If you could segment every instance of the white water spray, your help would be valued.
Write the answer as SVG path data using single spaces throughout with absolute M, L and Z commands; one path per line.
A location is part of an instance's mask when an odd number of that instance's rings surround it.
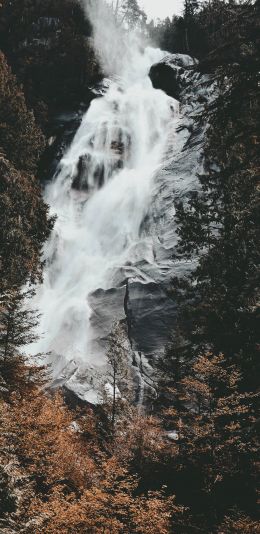
M 38 291 L 36 304 L 43 316 L 39 328 L 40 338 L 33 350 L 50 354 L 50 359 L 56 369 L 55 375 L 72 360 L 81 368 L 94 367 L 98 369 L 104 365 L 104 356 L 93 351 L 93 335 L 91 321 L 93 312 L 89 303 L 89 296 L 100 288 L 105 290 L 115 286 L 116 275 L 127 265 L 131 265 L 133 277 L 135 272 L 135 267 L 148 253 L 150 262 L 154 260 L 152 253 L 152 235 L 142 230 L 142 224 L 150 209 L 153 197 L 156 193 L 156 178 L 169 149 L 174 144 L 174 130 L 178 114 L 178 103 L 160 91 L 154 89 L 148 75 L 150 66 L 164 56 L 161 51 L 149 48 L 142 52 L 136 47 L 133 69 L 133 54 L 128 65 L 126 56 L 122 77 L 111 85 L 105 96 L 94 100 L 86 113 L 70 147 L 60 163 L 60 170 L 45 190 L 45 199 L 57 218 L 52 235 L 45 248 L 46 265 L 43 284 Z

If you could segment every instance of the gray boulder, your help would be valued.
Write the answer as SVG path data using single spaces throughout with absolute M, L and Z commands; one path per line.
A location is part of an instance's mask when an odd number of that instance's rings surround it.
M 166 55 L 159 63 L 152 66 L 149 73 L 150 78 L 154 87 L 154 88 L 163 90 L 168 95 L 178 100 L 185 85 L 186 78 L 184 75 L 185 71 L 189 71 L 194 69 L 198 61 L 187 55 L 177 54 Z

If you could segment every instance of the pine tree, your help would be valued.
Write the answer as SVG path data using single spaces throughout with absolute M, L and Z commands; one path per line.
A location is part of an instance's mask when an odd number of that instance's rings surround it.
M 42 246 L 49 235 L 54 221 L 53 219 L 48 219 L 48 209 L 42 198 L 39 185 L 34 177 L 25 173 L 18 172 L 8 160 L 0 156 L 0 170 L 1 174 L 0 195 L 0 207 L 1 215 L 0 238 L 1 245 L 0 258 L 0 271 L 1 275 L 0 292 L 2 293 L 14 287 L 18 287 L 24 284 L 28 279 L 33 282 L 37 280 L 41 277 L 42 268 L 41 255 Z
M 1 303 L 1 330 L 0 345 L 4 363 L 5 363 L 16 354 L 19 349 L 32 342 L 35 338 L 32 332 L 37 324 L 38 317 L 36 316 L 34 311 L 27 309 L 26 304 L 27 299 L 31 298 L 34 294 L 34 290 L 22 290 L 14 288 L 3 295 Z
M 178 226 L 179 241 L 177 250 L 180 257 L 196 259 L 197 265 L 187 281 L 184 292 L 184 281 L 174 281 L 174 294 L 186 294 L 180 315 L 186 332 L 186 337 L 192 342 L 195 353 L 211 347 L 216 353 L 221 352 L 240 364 L 244 374 L 244 388 L 254 387 L 258 363 L 257 326 L 258 315 L 256 303 L 257 299 L 259 253 L 257 244 L 259 233 L 257 215 L 259 200 L 257 173 L 258 163 L 257 146 L 254 141 L 257 136 L 257 108 L 256 97 L 257 87 L 256 56 L 246 65 L 242 64 L 239 71 L 235 65 L 222 67 L 218 72 L 219 96 L 207 118 L 210 122 L 205 153 L 205 172 L 199 176 L 200 190 L 192 193 L 186 202 L 176 203 L 176 219 Z M 244 105 L 244 95 L 247 91 L 252 101 L 252 109 Z
M 110 3 L 116 20 L 118 24 L 122 25 L 126 25 L 129 29 L 133 29 L 139 25 L 145 24 L 147 17 L 144 12 L 139 6 L 137 0 L 115 0 Z
M 67 106 L 79 106 L 82 101 L 87 102 L 91 96 L 88 87 L 95 80 L 100 77 L 100 71 L 90 38 L 91 32 L 90 22 L 86 19 L 81 3 L 77 0 L 14 0 L 3 0 L 0 9 L 0 47 L 4 52 L 12 69 L 23 89 L 28 107 L 33 110 L 38 123 L 49 136 L 50 120 L 59 109 L 67 109 Z M 37 138 L 32 141 L 32 147 Z
M 163 418 L 163 423 L 167 430 L 172 428 L 172 423 L 171 416 L 173 403 L 179 410 L 182 403 L 181 392 L 179 386 L 180 382 L 186 375 L 191 364 L 190 353 L 191 349 L 190 345 L 185 339 L 182 334 L 179 326 L 176 327 L 170 343 L 166 347 L 164 355 L 157 360 L 156 365 L 157 387 L 157 397 L 154 403 L 154 407 L 155 413 L 159 413 Z M 175 417 L 175 410 L 173 414 Z
M 197 0 L 185 0 L 184 5 L 184 12 L 185 34 L 185 41 L 186 53 L 190 53 L 190 32 L 194 21 L 194 17 L 195 13 L 198 8 L 198 4 Z
M 0 296 L 0 302 L 0 374 L 2 385 L 2 393 L 10 395 L 11 391 L 19 388 L 18 382 L 23 382 L 23 372 L 19 379 L 19 373 L 24 367 L 24 361 L 23 352 L 27 345 L 36 340 L 35 328 L 38 323 L 38 316 L 35 310 L 31 310 L 28 306 L 29 299 L 33 296 L 35 290 L 31 289 L 25 290 L 18 288 L 14 288 L 4 291 L 6 292 Z
M 45 147 L 45 140 L 40 128 L 36 125 L 33 113 L 28 110 L 25 102 L 25 98 L 21 88 L 18 84 L 16 79 L 7 63 L 5 56 L 0 51 L 0 149 L 13 164 L 18 169 L 31 173 L 36 171 L 39 159 Z

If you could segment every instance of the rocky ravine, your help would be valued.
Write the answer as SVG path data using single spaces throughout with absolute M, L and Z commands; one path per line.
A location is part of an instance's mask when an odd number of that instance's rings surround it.
M 90 363 L 83 365 L 73 358 L 66 362 L 61 355 L 55 354 L 54 378 L 53 386 L 62 385 L 68 390 L 75 392 L 81 399 L 92 403 L 99 402 L 99 386 L 104 378 L 104 366 L 95 366 L 95 357 L 105 353 L 107 345 L 107 338 L 115 321 L 123 321 L 127 334 L 126 345 L 129 352 L 129 362 L 136 387 L 136 402 L 143 402 L 147 391 L 153 388 L 153 360 L 162 352 L 174 327 L 176 312 L 176 304 L 169 296 L 167 291 L 171 279 L 192 269 L 191 262 L 176 261 L 174 252 L 176 241 L 174 213 L 174 199 L 183 198 L 193 190 L 198 188 L 197 173 L 203 169 L 203 147 L 207 125 L 201 117 L 205 108 L 215 97 L 215 87 L 210 75 L 201 75 L 196 69 L 196 62 L 190 57 L 177 54 L 166 56 L 150 69 L 150 77 L 155 87 L 178 99 L 180 103 L 180 112 L 176 124 L 175 133 L 165 155 L 163 164 L 157 172 L 150 205 L 139 230 L 140 239 L 139 248 L 129 262 L 113 270 L 109 287 L 97 289 L 88 295 L 88 304 L 90 308 L 91 342 L 92 357 Z M 99 86 L 97 96 L 104 91 Z M 104 92 L 110 83 L 105 82 Z M 65 126 L 65 139 L 67 134 Z

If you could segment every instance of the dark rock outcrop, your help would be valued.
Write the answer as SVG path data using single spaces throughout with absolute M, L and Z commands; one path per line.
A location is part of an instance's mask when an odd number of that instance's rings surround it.
M 96 98 L 102 97 L 108 89 L 111 82 L 106 77 L 101 81 L 99 81 L 94 85 L 86 89 L 84 97 L 84 101 L 77 105 L 77 109 L 65 109 L 61 112 L 56 114 L 48 124 L 48 133 L 47 131 L 48 140 L 47 147 L 40 162 L 39 171 L 40 178 L 43 182 L 51 179 L 54 175 L 64 154 L 70 145 L 80 124 L 85 113 L 89 107 L 92 101 Z M 80 171 L 78 176 L 76 177 L 74 187 L 80 190 Z M 79 165 L 79 171 L 84 168 L 83 161 Z
M 153 84 L 154 88 L 163 90 L 167 94 L 175 99 L 179 99 L 180 93 L 180 84 L 178 80 L 178 71 L 174 69 L 169 65 L 164 63 L 159 63 L 151 67 L 149 75 Z
M 177 54 L 172 55 L 168 55 L 158 63 L 152 66 L 149 73 L 150 78 L 155 89 L 160 89 L 170 96 L 178 100 L 180 99 L 180 96 L 185 84 L 185 76 L 183 76 L 185 70 L 192 70 L 196 64 L 196 60 L 194 60 L 189 56 Z

